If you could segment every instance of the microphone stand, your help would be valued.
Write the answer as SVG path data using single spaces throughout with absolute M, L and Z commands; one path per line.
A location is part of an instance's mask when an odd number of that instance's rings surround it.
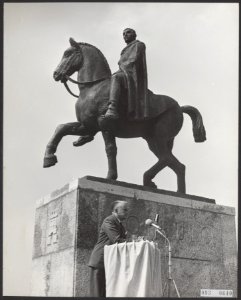
M 180 298 L 180 295 L 174 279 L 172 277 L 172 271 L 171 266 L 172 268 L 171 255 L 171 245 L 169 240 L 160 230 L 156 229 L 156 233 L 157 232 L 162 236 L 163 236 L 168 243 L 168 251 L 169 255 L 168 262 L 168 279 L 164 286 L 163 293 L 163 297 L 167 286 L 167 297 L 170 297 L 171 283 L 173 283 L 175 290 L 177 294 L 178 298 Z

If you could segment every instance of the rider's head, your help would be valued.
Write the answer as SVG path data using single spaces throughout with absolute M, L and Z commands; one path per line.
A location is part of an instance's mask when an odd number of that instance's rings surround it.
M 126 43 L 128 44 L 134 40 L 135 40 L 137 35 L 136 34 L 135 30 L 130 28 L 125 28 L 127 29 L 124 29 L 123 33 L 123 37 Z

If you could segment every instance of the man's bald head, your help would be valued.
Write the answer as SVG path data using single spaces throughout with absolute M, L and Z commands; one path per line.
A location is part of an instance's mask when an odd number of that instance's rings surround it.
M 129 209 L 129 206 L 127 201 L 117 200 L 112 203 L 112 210 L 113 212 L 117 217 L 120 221 L 125 220 L 127 217 Z

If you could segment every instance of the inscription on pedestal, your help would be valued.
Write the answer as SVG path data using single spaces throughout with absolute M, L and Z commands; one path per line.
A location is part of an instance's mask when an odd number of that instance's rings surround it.
M 60 201 L 57 203 L 51 203 L 51 205 L 49 205 L 48 211 L 48 215 L 46 233 L 46 253 L 48 253 L 53 252 L 58 250 L 59 242 L 60 227 L 61 217 L 61 203 Z
M 58 228 L 57 223 L 58 213 L 56 211 L 52 211 L 50 215 L 50 219 L 48 221 L 48 227 L 47 242 L 47 246 L 49 246 L 53 244 L 57 244 L 58 242 Z

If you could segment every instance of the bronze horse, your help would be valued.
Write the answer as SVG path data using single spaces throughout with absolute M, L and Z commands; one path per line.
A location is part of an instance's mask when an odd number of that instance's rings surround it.
M 182 127 L 183 121 L 183 113 L 187 113 L 191 117 L 193 125 L 193 135 L 196 142 L 204 142 L 206 138 L 205 130 L 200 112 L 195 108 L 191 106 L 184 106 L 180 107 L 176 101 L 168 96 L 160 95 L 154 95 L 160 98 L 166 103 L 166 110 L 158 115 L 150 119 L 142 121 L 130 121 L 126 118 L 124 100 L 125 93 L 123 92 L 121 99 L 123 104 L 120 109 L 121 118 L 118 120 L 113 128 L 107 128 L 103 118 L 108 106 L 111 72 L 108 64 L 104 56 L 98 48 L 86 43 L 77 43 L 70 37 L 70 47 L 65 51 L 61 61 L 54 73 L 54 79 L 65 83 L 73 73 L 78 72 L 78 79 L 79 95 L 75 105 L 76 110 L 77 122 L 73 122 L 59 125 L 56 130 L 53 136 L 47 145 L 44 160 L 44 167 L 49 167 L 57 164 L 57 158 L 55 154 L 58 145 L 62 138 L 67 135 L 86 136 L 86 135 L 93 136 L 101 130 L 104 139 L 108 162 L 108 170 L 107 179 L 117 180 L 117 167 L 116 160 L 117 150 L 115 138 L 132 138 L 141 137 L 146 140 L 151 151 L 157 156 L 158 160 L 153 166 L 144 173 L 143 180 L 144 186 L 157 187 L 152 180 L 163 168 L 168 167 L 172 169 L 177 175 L 177 192 L 186 193 L 185 176 L 185 165 L 179 162 L 172 152 L 174 139 Z M 159 105 L 158 99 L 155 105 Z

